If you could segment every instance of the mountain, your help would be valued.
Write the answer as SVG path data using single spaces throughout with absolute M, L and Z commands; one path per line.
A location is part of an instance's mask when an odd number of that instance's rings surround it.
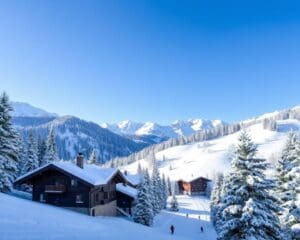
M 15 117 L 57 117 L 58 115 L 54 113 L 50 113 L 44 110 L 33 106 L 27 103 L 19 102 L 11 102 L 13 109 L 12 116 Z
M 241 130 L 228 135 L 205 141 L 200 141 L 189 144 L 185 144 L 167 148 L 156 152 L 155 154 L 161 173 L 170 176 L 171 180 L 177 180 L 181 178 L 188 178 L 192 176 L 201 176 L 213 179 L 218 172 L 227 172 L 229 169 L 234 145 L 237 144 Z M 257 157 L 265 158 L 271 163 L 271 167 L 274 167 L 276 160 L 280 157 L 281 151 L 287 138 L 288 133 L 292 130 L 300 135 L 300 118 L 298 119 L 294 119 L 276 120 L 277 127 L 276 131 L 265 129 L 262 122 L 258 122 L 245 128 L 246 130 L 251 136 L 253 140 L 258 146 L 258 150 Z M 135 173 L 138 168 L 138 164 L 141 164 L 142 169 L 148 167 L 148 162 L 147 157 L 143 157 L 138 160 L 122 167 L 131 173 Z
M 279 158 L 289 132 L 293 131 L 300 135 L 300 105 L 292 108 L 265 114 L 236 123 L 223 125 L 215 122 L 216 126 L 208 130 L 201 130 L 190 136 L 184 138 L 174 139 L 170 139 L 164 142 L 154 145 L 148 147 L 127 157 L 113 159 L 114 164 L 134 173 L 140 163 L 142 168 L 146 168 L 151 161 L 151 156 L 155 155 L 161 172 L 169 176 L 174 180 L 194 176 L 201 176 L 208 177 L 213 179 L 217 172 L 225 172 L 229 169 L 234 147 L 242 130 L 245 129 L 251 136 L 253 140 L 258 146 L 258 152 L 256 156 L 266 158 L 271 164 L 273 170 L 276 162 Z
M 102 163 L 112 158 L 120 156 L 126 156 L 147 146 L 145 143 L 141 142 L 138 143 L 134 141 L 116 134 L 106 129 L 102 128 L 97 124 L 92 122 L 88 122 L 72 116 L 64 116 L 62 117 L 53 118 L 37 117 L 13 117 L 13 123 L 15 124 L 16 128 L 24 138 L 28 136 L 29 131 L 33 131 L 38 136 L 43 139 L 46 139 L 50 128 L 53 127 L 56 135 L 55 139 L 58 151 L 59 157 L 67 160 L 74 159 L 78 152 L 83 152 L 83 153 L 87 159 L 94 148 L 97 154 L 98 159 L 97 160 Z
M 182 136 L 189 136 L 201 130 L 207 129 L 211 129 L 222 124 L 227 124 L 220 120 L 191 119 L 187 121 L 180 121 L 178 120 L 169 125 L 159 125 L 158 123 L 150 122 L 141 123 L 128 120 L 123 121 L 118 123 L 112 124 L 105 123 L 101 124 L 102 127 L 107 129 L 118 134 L 130 136 L 148 136 L 156 137 L 156 142 L 160 142 L 165 140 L 169 138 L 174 138 Z

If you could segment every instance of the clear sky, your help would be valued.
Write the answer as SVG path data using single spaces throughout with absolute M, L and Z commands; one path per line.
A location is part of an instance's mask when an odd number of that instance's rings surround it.
M 12 100 L 27 102 L 52 112 L 75 115 L 85 119 L 97 122 L 114 122 L 126 119 L 141 121 L 156 121 L 160 123 L 169 123 L 176 119 L 185 119 L 197 117 L 212 119 L 219 118 L 229 122 L 243 119 L 263 113 L 300 104 L 300 1 L 255 1 L 186 1 L 124 0 L 70 1 L 53 0 L 45 1 L 0 1 L 0 90 L 6 90 Z

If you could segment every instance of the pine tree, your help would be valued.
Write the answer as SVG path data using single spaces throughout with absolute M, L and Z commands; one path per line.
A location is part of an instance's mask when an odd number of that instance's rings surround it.
M 43 139 L 39 137 L 38 140 L 38 161 L 40 167 L 41 165 L 42 167 L 44 158 L 46 151 L 47 147 L 46 145 L 46 141 Z
M 11 104 L 10 106 L 8 95 L 4 92 L 0 97 L 0 192 L 6 192 L 11 190 L 13 182 L 16 177 L 18 173 L 18 169 L 17 169 L 19 162 L 19 151 L 20 139 L 18 135 L 12 126 L 10 113 L 12 110 Z
M 211 202 L 210 206 L 211 210 L 211 217 L 213 225 L 215 225 L 217 216 L 217 211 L 218 213 L 220 203 L 222 198 L 222 192 L 224 176 L 220 173 L 219 175 L 218 173 L 211 195 Z
M 167 183 L 168 195 L 171 196 L 172 194 L 172 186 L 169 176 L 167 179 Z
M 162 202 L 162 208 L 165 209 L 166 209 L 167 205 L 168 195 L 168 191 L 166 179 L 164 174 L 163 173 L 162 182 L 162 195 L 163 193 L 162 197 L 163 201 Z
M 153 200 L 152 204 L 153 206 L 153 210 L 154 214 L 158 214 L 160 211 L 162 206 L 161 201 L 161 181 L 159 172 L 158 167 L 156 162 L 154 162 L 153 165 L 152 176 L 151 180 L 152 184 Z
M 42 164 L 43 165 L 50 162 L 57 161 L 58 161 L 58 157 L 55 142 L 55 136 L 54 129 L 52 126 L 51 129 L 50 129 L 46 144 L 46 149 Z
M 142 178 L 141 182 L 138 187 L 137 203 L 133 216 L 133 220 L 138 223 L 148 226 L 152 226 L 153 222 L 153 218 L 154 216 L 152 210 L 152 206 L 151 202 L 149 184 L 150 180 L 149 175 L 145 174 L 144 174 Z
M 292 234 L 291 231 L 292 226 L 300 223 L 300 207 L 297 203 L 297 196 L 300 192 L 300 145 L 299 141 L 296 136 L 295 133 L 291 132 L 288 137 L 287 141 L 283 150 L 282 155 L 278 162 L 276 170 L 277 170 L 277 194 L 280 201 L 280 205 L 282 209 L 280 213 L 280 220 L 288 234 Z
M 24 166 L 27 160 L 27 147 L 25 145 L 25 139 L 23 138 L 21 139 L 20 140 L 19 148 L 18 159 L 19 159 L 17 167 L 18 171 L 16 172 L 18 172 L 17 176 L 20 176 L 24 174 L 23 172 Z
M 173 192 L 171 201 L 170 206 L 170 210 L 173 211 L 179 211 L 178 205 L 179 207 L 178 203 L 175 193 Z
M 38 157 L 38 151 L 37 142 L 32 132 L 29 133 L 27 148 L 27 156 L 26 161 L 25 161 L 23 166 L 22 173 L 25 174 L 35 169 L 39 166 Z
M 257 159 L 255 156 L 257 149 L 256 145 L 252 143 L 251 139 L 246 132 L 242 132 L 239 138 L 239 143 L 235 155 L 236 155 L 232 162 L 232 168 L 230 173 L 226 177 L 224 183 L 224 195 L 221 202 L 219 211 L 220 217 L 217 222 L 218 239 L 226 240 L 237 239 L 262 239 L 279 240 L 283 239 L 280 226 L 279 220 L 277 216 L 279 209 L 277 200 L 268 192 L 276 187 L 273 180 L 266 179 L 264 172 L 267 169 L 268 165 L 264 159 Z
M 95 149 L 91 152 L 88 162 L 90 164 L 96 164 L 97 162 L 97 157 Z

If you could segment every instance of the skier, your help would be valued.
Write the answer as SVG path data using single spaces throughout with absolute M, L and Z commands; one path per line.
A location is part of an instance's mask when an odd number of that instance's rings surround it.
M 189 216 L 188 212 L 186 215 L 186 218 L 190 217 Z
M 204 231 L 204 230 L 202 226 L 200 228 L 202 234 Z
M 175 229 L 173 225 L 172 226 L 171 224 L 170 229 L 172 236 L 174 233 L 174 231 Z

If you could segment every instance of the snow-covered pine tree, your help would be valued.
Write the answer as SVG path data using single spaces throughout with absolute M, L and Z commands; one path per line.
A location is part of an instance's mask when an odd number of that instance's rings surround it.
M 173 192 L 172 197 L 170 204 L 170 210 L 173 211 L 177 211 L 179 210 L 178 203 L 175 193 L 176 192 Z
M 33 134 L 33 132 L 30 132 L 28 138 L 27 151 L 27 155 L 26 161 L 25 161 L 23 166 L 22 173 L 25 174 L 39 167 L 38 156 L 38 151 L 37 142 Z
M 255 158 L 257 148 L 247 133 L 243 131 L 240 136 L 238 146 L 235 153 L 235 157 L 232 162 L 232 168 L 230 172 L 226 177 L 224 183 L 224 194 L 219 210 L 220 214 L 217 223 L 218 239 L 222 240 L 243 239 L 258 239 L 283 240 L 279 220 L 277 216 L 279 209 L 276 199 L 268 192 L 275 188 L 275 182 L 266 178 L 264 173 L 268 166 L 265 160 Z
M 140 163 L 140 162 L 138 164 L 137 172 L 140 176 L 143 172 L 143 170 Z
M 159 172 L 158 167 L 156 162 L 157 161 L 153 162 L 152 176 L 151 181 L 152 185 L 153 199 L 152 206 L 153 204 L 153 210 L 154 214 L 155 214 L 159 213 L 162 208 L 161 197 L 162 196 L 161 192 L 161 181 Z
M 46 152 L 46 148 L 47 148 L 45 139 L 43 139 L 40 137 L 38 137 L 38 159 L 39 165 L 40 167 L 43 163 L 43 160 Z
M 96 164 L 97 162 L 97 157 L 95 149 L 93 150 L 92 151 L 89 158 L 88 163 L 89 164 Z
M 43 165 L 50 162 L 57 161 L 59 160 L 57 153 L 55 142 L 55 136 L 54 129 L 55 128 L 51 127 L 49 133 L 46 144 L 46 149 L 42 164 Z
M 163 209 L 166 209 L 167 205 L 168 195 L 168 191 L 166 179 L 165 175 L 163 173 L 162 180 L 162 186 L 163 196 L 163 200 L 162 205 Z
M 172 194 L 172 186 L 171 181 L 169 175 L 167 179 L 167 183 L 168 195 L 171 196 Z
M 19 162 L 19 150 L 20 140 L 19 136 L 12 126 L 10 112 L 13 110 L 10 104 L 8 95 L 5 92 L 0 95 L 0 192 L 6 192 L 11 190 L 13 182 L 16 177 L 18 173 L 18 169 L 17 169 Z
M 278 161 L 277 168 L 277 194 L 280 201 L 280 205 L 282 209 L 280 213 L 280 218 L 281 222 L 288 234 L 292 234 L 291 230 L 292 226 L 296 224 L 300 224 L 300 207 L 297 203 L 297 196 L 300 192 L 300 143 L 295 134 L 296 133 L 291 132 L 288 136 L 288 138 L 282 153 L 281 157 Z
M 152 226 L 154 216 L 152 211 L 151 194 L 149 184 L 150 186 L 150 178 L 148 173 L 147 175 L 147 171 L 142 177 L 140 184 L 138 186 L 137 204 L 135 208 L 135 210 L 133 214 L 133 220 L 138 223 L 148 226 Z
M 23 174 L 24 165 L 27 160 L 27 147 L 25 145 L 25 140 L 26 139 L 22 138 L 20 140 L 19 148 L 18 159 L 19 159 L 17 167 L 18 171 L 18 174 L 17 175 L 19 176 Z
M 216 178 L 213 189 L 211 195 L 211 200 L 210 204 L 211 212 L 211 219 L 214 226 L 216 222 L 216 220 L 217 214 L 222 197 L 222 192 L 224 176 L 222 173 L 219 173 Z

